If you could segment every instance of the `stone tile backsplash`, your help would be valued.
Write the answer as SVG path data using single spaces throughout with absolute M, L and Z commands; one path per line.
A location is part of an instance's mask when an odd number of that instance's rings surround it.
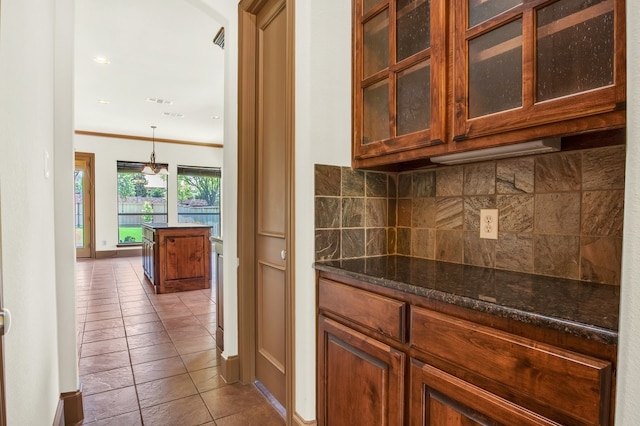
M 401 254 L 430 259 L 618 285 L 620 278 L 624 205 L 625 146 L 618 146 L 549 154 L 398 173 L 355 170 L 345 167 L 315 165 L 316 260 L 356 258 L 392 254 Z M 497 240 L 479 239 L 479 213 L 484 208 L 499 208 L 499 234 Z

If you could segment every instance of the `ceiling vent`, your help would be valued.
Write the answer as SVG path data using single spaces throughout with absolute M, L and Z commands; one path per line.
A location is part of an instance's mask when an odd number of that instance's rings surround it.
M 223 50 L 224 48 L 225 36 L 224 27 L 221 27 L 220 29 L 213 39 L 213 44 L 220 46 Z
M 184 118 L 184 114 L 175 112 L 162 112 L 162 115 L 166 117 L 180 118 Z
M 148 102 L 165 105 L 172 105 L 173 103 L 173 101 L 154 98 L 153 98 L 150 97 L 145 100 Z

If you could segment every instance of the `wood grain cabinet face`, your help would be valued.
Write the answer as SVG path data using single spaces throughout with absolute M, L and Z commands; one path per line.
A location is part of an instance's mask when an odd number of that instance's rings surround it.
M 468 381 L 476 381 L 499 392 L 522 405 L 563 423 L 596 425 L 607 424 L 610 416 L 609 404 L 612 375 L 611 363 L 476 324 L 440 313 L 413 307 L 411 317 L 411 345 L 425 354 L 461 367 L 468 376 Z
M 343 282 L 334 274 L 318 274 L 317 396 L 318 425 L 460 425 L 610 425 L 614 417 L 615 347 L 600 345 L 588 340 L 568 341 L 564 335 L 551 334 L 545 329 L 532 330 L 515 321 L 503 329 L 495 328 L 495 317 L 481 318 L 465 310 L 453 314 L 449 304 L 419 300 L 400 291 L 385 290 L 379 295 L 366 284 L 349 279 Z
M 353 117 L 354 129 L 353 145 L 354 159 L 366 161 L 384 155 L 392 154 L 402 158 L 408 150 L 443 144 L 445 124 L 443 114 L 445 109 L 446 87 L 445 76 L 446 70 L 444 36 L 446 20 L 444 2 L 425 0 L 387 0 L 378 2 L 365 0 L 354 0 L 354 58 L 353 75 L 354 113 Z
M 210 228 L 206 227 L 164 227 L 152 228 L 148 226 L 143 226 L 143 267 L 146 275 L 153 284 L 156 293 L 162 293 L 210 288 L 211 276 L 211 244 L 209 240 Z
M 337 322 L 321 316 L 318 323 L 318 383 L 319 399 L 318 426 L 382 425 L 403 425 L 404 398 L 405 354 L 393 348 Z
M 334 313 L 343 317 L 350 321 L 368 328 L 373 331 L 400 341 L 405 341 L 405 330 L 406 304 L 396 300 L 351 287 L 330 280 L 320 279 L 318 294 L 318 303 L 321 310 Z M 372 316 L 372 312 L 377 313 Z
M 514 426 L 555 425 L 559 424 L 472 385 L 451 375 L 439 370 L 434 367 L 416 360 L 411 360 L 410 373 L 410 424 L 416 426 L 430 425 L 437 426 L 509 425 Z
M 455 115 L 453 141 L 458 141 L 581 118 L 585 129 L 608 126 L 598 115 L 618 111 L 625 101 L 625 83 L 624 0 L 536 0 L 532 1 L 512 0 L 504 1 L 452 0 L 457 25 L 453 27 L 454 64 L 455 68 L 454 89 Z M 620 126 L 623 112 L 607 119 Z M 564 129 L 549 127 L 548 134 L 562 134 Z M 568 134 L 572 129 L 568 126 L 563 132 Z M 588 117 L 597 117 L 589 121 Z
M 353 167 L 358 168 L 376 168 L 404 163 L 423 164 L 432 156 L 534 140 L 623 127 L 625 123 L 626 77 L 625 0 L 353 0 Z

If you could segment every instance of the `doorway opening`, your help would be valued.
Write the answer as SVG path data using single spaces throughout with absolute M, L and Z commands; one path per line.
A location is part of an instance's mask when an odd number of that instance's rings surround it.
M 76 152 L 75 157 L 74 182 L 75 214 L 74 213 L 76 258 L 95 258 L 95 233 L 94 208 L 95 204 L 94 183 L 94 165 L 95 157 L 93 153 L 86 153 Z

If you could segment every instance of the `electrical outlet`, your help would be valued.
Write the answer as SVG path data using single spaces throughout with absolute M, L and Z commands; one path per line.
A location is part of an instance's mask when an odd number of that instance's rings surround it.
M 498 239 L 498 209 L 480 209 L 480 239 Z

